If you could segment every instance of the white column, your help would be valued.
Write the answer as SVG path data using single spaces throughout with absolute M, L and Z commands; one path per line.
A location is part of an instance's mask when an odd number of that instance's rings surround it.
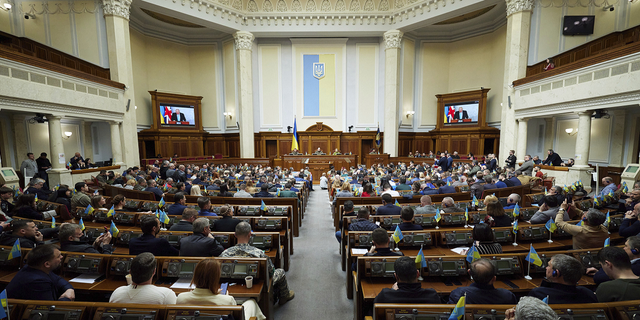
M 554 142 L 556 135 L 556 120 L 555 116 L 550 118 L 545 118 L 545 130 L 544 147 L 543 154 L 546 154 L 546 150 L 550 149 L 554 149 Z
M 626 119 L 627 112 L 623 109 L 616 109 L 607 111 L 612 118 L 610 121 L 613 128 L 612 135 L 610 140 L 611 146 L 611 156 L 609 166 L 616 166 L 621 167 L 625 166 L 624 159 L 624 155 L 626 139 L 625 135 Z
M 519 161 L 524 161 L 524 156 L 526 155 L 527 145 L 528 123 L 529 118 L 519 118 L 518 121 L 518 140 L 516 152 L 516 156 Z
M 49 134 L 51 155 L 50 156 L 52 167 L 48 174 L 49 176 L 49 187 L 59 184 L 73 185 L 70 171 L 66 169 L 67 158 L 71 158 L 64 154 L 64 148 L 62 136 L 61 120 L 61 116 L 53 115 L 47 115 Z
M 237 79 L 239 98 L 239 111 L 238 115 L 239 119 L 240 149 L 240 156 L 243 158 L 253 158 L 255 153 L 254 148 L 254 123 L 253 119 L 252 68 L 252 48 L 254 37 L 252 33 L 244 31 L 238 31 L 233 36 L 235 40 L 237 63 Z
M 131 166 L 140 164 L 137 134 L 137 125 L 135 103 L 135 93 L 133 79 L 133 69 L 132 65 L 129 22 L 129 16 L 131 0 L 102 0 L 102 7 L 104 12 L 109 54 L 109 63 L 111 80 L 123 83 L 126 87 L 122 100 L 124 116 L 122 120 L 122 125 L 123 137 L 129 137 L 122 140 L 123 148 L 120 149 L 120 156 L 114 159 L 120 163 L 125 163 Z M 128 112 L 125 107 L 128 100 L 132 100 Z
M 579 119 L 578 126 L 578 130 L 576 138 L 575 155 L 575 167 L 588 167 L 589 152 L 590 144 L 591 123 L 591 119 L 592 111 L 588 111 L 584 112 L 578 112 Z
M 517 99 L 515 99 L 515 91 L 511 85 L 513 81 L 525 77 L 526 73 L 531 15 L 534 4 L 534 0 L 506 0 L 507 10 L 507 27 L 505 56 L 504 81 L 502 101 L 503 108 L 502 109 L 499 157 L 498 163 L 503 163 L 508 156 L 508 150 L 514 150 L 517 144 L 517 131 L 514 112 L 517 107 Z M 508 99 L 511 95 L 511 100 L 515 102 L 510 109 Z
M 384 114 L 384 131 L 383 146 L 384 152 L 389 154 L 392 158 L 398 156 L 398 140 L 399 136 L 398 129 L 399 121 L 398 117 L 399 99 L 399 75 L 400 65 L 401 43 L 403 32 L 396 30 L 391 30 L 384 33 L 385 47 L 385 91 Z
M 111 137 L 112 153 L 113 165 L 124 165 L 122 153 L 122 149 L 120 131 L 120 121 L 111 121 L 109 122 L 111 129 Z

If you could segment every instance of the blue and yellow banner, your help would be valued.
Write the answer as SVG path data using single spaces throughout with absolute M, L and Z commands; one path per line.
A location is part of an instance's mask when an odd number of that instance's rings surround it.
M 304 116 L 335 116 L 335 54 L 318 54 L 314 55 L 303 55 L 303 86 L 304 108 Z

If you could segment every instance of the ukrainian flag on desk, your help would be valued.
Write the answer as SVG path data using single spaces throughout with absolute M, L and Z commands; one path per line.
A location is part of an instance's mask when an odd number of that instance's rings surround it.
M 116 226 L 112 220 L 109 232 L 113 235 L 111 236 L 115 238 L 118 236 L 119 232 L 118 228 Z
M 93 215 L 93 212 L 96 210 L 90 205 L 88 205 L 85 210 L 84 213 L 88 215 Z
M 85 230 L 85 226 L 83 222 L 83 220 L 84 219 L 80 218 L 79 225 L 81 229 L 82 230 L 84 231 Z
M 513 214 L 512 214 L 514 218 L 514 219 L 518 220 L 517 219 L 520 214 L 520 208 L 516 202 L 513 212 Z
M 608 239 L 605 239 L 604 246 L 605 247 L 609 247 L 610 245 L 610 238 L 606 238 Z
M 292 151 L 295 149 L 299 150 L 299 144 L 297 132 L 297 123 L 296 119 L 294 119 L 293 134 L 292 138 L 291 151 Z
M 550 233 L 553 233 L 557 228 L 557 227 L 553 219 L 554 218 L 550 218 L 548 222 L 545 225 L 547 229 L 548 229 Z
M 16 258 L 21 256 L 21 249 L 19 239 L 16 239 L 16 240 L 7 258 L 9 260 Z
M 335 54 L 305 54 L 303 57 L 303 92 L 304 116 L 310 116 L 331 117 L 335 116 L 335 106 L 336 96 L 335 91 L 336 83 L 336 59 Z
M 472 200 L 474 207 L 478 207 L 479 205 L 479 201 L 476 197 L 474 193 L 473 198 L 473 202 Z
M 261 200 L 261 203 L 260 210 L 265 211 L 267 210 L 267 206 L 265 204 L 263 200 Z
M 112 206 L 107 213 L 107 217 L 113 217 L 115 212 L 114 206 L 112 204 Z
M 403 236 L 401 230 L 400 230 L 398 225 L 397 225 L 395 230 L 392 236 L 392 237 L 396 243 L 399 243 L 403 238 Z
M 0 293 L 0 301 L 2 305 L 2 308 L 0 308 L 0 319 L 6 318 L 7 316 L 7 312 L 6 314 L 5 307 L 6 309 L 8 305 L 7 294 L 6 289 Z
M 395 200 L 395 204 L 394 205 L 398 207 L 402 207 L 401 206 L 398 202 L 399 201 Z
M 543 263 L 542 262 L 539 256 L 536 251 L 533 247 L 531 243 L 530 246 L 530 250 L 528 254 L 525 258 L 525 260 L 537 266 L 542 266 Z
M 426 260 L 423 251 L 423 249 L 421 248 L 417 256 L 416 255 L 415 263 L 420 263 L 420 264 L 422 268 L 426 268 L 427 266 Z
M 467 262 L 472 263 L 477 260 L 481 258 L 480 254 L 475 245 L 471 245 L 473 246 L 468 250 L 466 260 Z
M 460 298 L 448 319 L 449 320 L 460 320 L 464 318 L 465 309 L 465 305 L 466 295 L 465 295 L 460 297 Z

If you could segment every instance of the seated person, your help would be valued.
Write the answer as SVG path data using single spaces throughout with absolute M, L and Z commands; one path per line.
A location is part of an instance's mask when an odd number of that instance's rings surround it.
M 177 298 L 176 304 L 193 305 L 223 305 L 221 306 L 237 305 L 236 299 L 228 294 L 219 292 L 220 284 L 221 267 L 219 261 L 210 259 L 206 259 L 199 262 L 195 268 L 191 283 L 195 288 L 193 291 L 180 293 Z M 258 320 L 266 319 L 254 299 L 249 299 L 242 304 L 244 308 L 244 314 L 246 319 L 255 318 Z
M 287 182 L 284 186 L 284 190 L 280 191 L 279 195 L 277 196 L 280 197 L 297 198 L 298 196 L 296 193 L 296 192 L 290 190 L 292 185 L 290 184 L 292 183 Z
M 23 220 L 13 220 L 13 229 L 11 232 L 7 231 L 3 232 L 0 236 L 0 245 L 8 246 L 12 246 L 16 243 L 16 239 L 20 239 L 19 243 L 20 243 L 21 248 L 33 248 L 37 246 L 35 245 L 40 245 L 44 244 L 43 240 L 44 236 L 38 229 L 33 221 Z
M 233 197 L 238 198 L 253 198 L 253 197 L 250 193 L 246 191 L 247 185 L 248 184 L 242 183 L 238 186 L 238 190 L 239 189 L 233 196 Z
M 556 225 L 559 230 L 563 230 L 573 236 L 573 249 L 580 249 L 599 248 L 603 246 L 606 239 L 610 237 L 608 230 L 609 229 L 602 224 L 605 222 L 606 216 L 601 211 L 594 208 L 589 208 L 582 216 L 583 225 L 581 226 L 570 224 L 564 221 L 564 216 L 569 205 L 568 204 L 566 199 L 562 204 L 560 209 L 557 214 L 555 221 Z
M 414 211 L 411 207 L 407 206 L 401 208 L 401 218 L 402 222 L 398 225 L 401 231 L 423 230 L 423 227 L 420 225 L 412 223 L 412 222 L 414 215 Z
M 446 213 L 450 213 L 463 212 L 466 211 L 462 209 L 455 206 L 455 203 L 452 197 L 444 197 L 441 203 L 442 207 L 442 210 Z
M 486 223 L 480 223 L 476 224 L 472 231 L 473 240 L 476 247 L 478 251 L 481 255 L 488 254 L 499 254 L 503 253 L 501 244 L 494 242 L 494 235 L 492 229 L 490 225 Z
M 557 320 L 558 316 L 554 310 L 546 303 L 539 299 L 532 297 L 522 297 L 516 306 L 516 307 L 506 310 L 505 315 L 505 320 Z
M 485 223 L 489 224 L 493 227 L 507 227 L 512 225 L 511 217 L 506 214 L 499 199 L 496 196 L 490 195 L 485 197 L 484 202 L 486 209 L 487 216 L 485 218 Z
M 251 226 L 246 222 L 241 222 L 236 226 L 235 235 L 237 241 L 236 245 L 225 250 L 220 256 L 228 258 L 233 257 L 267 258 L 268 269 L 269 275 L 272 280 L 273 300 L 278 300 L 280 305 L 282 305 L 293 299 L 295 295 L 294 291 L 289 289 L 284 270 L 280 268 L 276 269 L 268 256 L 260 249 L 259 249 L 248 244 L 251 237 Z
M 546 279 L 542 281 L 541 286 L 531 290 L 529 296 L 537 297 L 542 300 L 548 296 L 548 303 L 553 304 L 567 304 L 596 303 L 597 299 L 593 291 L 583 286 L 576 286 L 584 273 L 584 269 L 580 261 L 571 256 L 563 254 L 557 254 L 552 257 L 546 268 Z
M 342 217 L 349 216 L 354 216 L 356 215 L 354 211 L 354 205 L 352 201 L 348 199 L 343 205 L 343 212 Z M 343 222 L 342 218 L 339 222 L 339 230 L 335 232 L 336 239 L 337 237 L 338 242 L 341 242 L 342 231 L 341 231 L 343 227 Z M 367 216 L 366 220 L 368 221 L 368 218 L 369 214 L 367 209 Z
M 371 234 L 372 244 L 373 244 L 369 251 L 364 256 L 403 256 L 403 253 L 399 251 L 397 252 L 392 251 L 389 247 L 390 239 L 388 235 L 386 230 L 382 228 L 378 228 L 373 230 Z
M 193 234 L 187 237 L 182 238 L 179 240 L 180 248 L 180 256 L 191 256 L 204 257 L 219 256 L 224 250 L 223 246 L 216 240 L 211 232 L 209 219 L 201 217 L 197 219 L 193 222 Z
M 539 208 L 539 209 L 532 217 L 528 223 L 535 224 L 544 224 L 551 219 L 555 219 L 559 211 L 560 207 L 556 196 L 551 195 L 543 196 L 543 204 Z M 569 221 L 570 219 L 567 212 L 563 211 L 563 221 Z
M 32 178 L 29 183 L 29 187 L 25 190 L 24 194 L 26 194 L 37 195 L 39 200 L 44 200 L 48 199 L 49 195 L 52 194 L 52 191 L 45 188 L 44 185 L 46 182 L 44 179 L 40 178 Z
M 113 291 L 109 300 L 110 303 L 127 303 L 150 304 L 176 304 L 176 296 L 173 290 L 169 288 L 156 286 L 152 284 L 153 277 L 156 273 L 157 262 L 153 254 L 148 252 L 144 252 L 137 255 L 131 262 L 131 266 L 130 270 L 132 285 L 122 286 Z
M 180 192 L 179 192 L 174 195 L 174 199 L 175 203 L 170 206 L 167 212 L 168 215 L 182 215 L 184 209 L 186 209 L 186 197 L 184 193 Z
M 436 182 L 436 186 L 438 187 L 438 192 L 439 194 L 443 194 L 456 193 L 455 187 L 451 186 L 448 186 L 445 181 L 440 180 Z
M 211 211 L 210 211 L 212 206 L 211 203 L 210 198 L 205 196 L 201 196 L 203 197 L 199 197 L 197 201 L 198 205 L 198 207 L 202 210 L 197 214 L 200 216 L 217 216 L 217 214 Z
M 154 179 L 150 179 L 148 180 L 147 181 L 147 188 L 143 190 L 149 192 L 153 192 L 155 197 L 156 202 L 157 201 L 160 201 L 164 195 L 163 191 L 162 191 L 157 187 L 157 183 Z
M 413 258 L 407 257 L 399 257 L 394 264 L 394 276 L 397 282 L 390 288 L 384 288 L 375 298 L 374 303 L 403 303 L 426 304 L 440 304 L 441 300 L 436 291 L 432 289 L 425 289 L 421 288 L 421 283 L 417 279 L 420 275 Z
M 452 291 L 449 297 L 448 304 L 456 304 L 461 296 L 466 295 L 465 303 L 470 304 L 515 304 L 517 301 L 516 296 L 511 292 L 505 289 L 500 288 L 496 289 L 493 284 L 496 280 L 496 270 L 491 261 L 485 258 L 481 258 L 471 263 L 468 272 L 474 282 L 470 286 L 457 288 Z
M 233 193 L 229 192 L 228 190 L 229 188 L 227 184 L 225 183 L 224 183 L 220 185 L 220 190 L 217 196 L 222 197 L 232 197 L 234 196 Z
M 392 189 L 392 187 L 390 183 L 387 182 L 383 184 L 383 193 L 382 191 L 381 195 L 389 194 L 392 197 L 398 197 L 400 196 L 399 192 L 396 191 Z
M 263 183 L 260 187 L 260 192 L 254 194 L 254 197 L 259 197 L 257 198 L 264 197 L 275 197 L 267 190 L 269 189 L 269 185 L 267 183 Z
M 13 202 L 12 198 L 14 194 L 14 192 L 11 188 L 7 187 L 0 187 L 0 200 L 1 198 L 0 206 L 0 210 L 7 216 L 12 213 L 12 212 L 15 207 L 15 205 L 11 202 Z
M 198 213 L 195 209 L 189 208 L 187 208 L 183 210 L 181 220 L 177 223 L 175 223 L 171 226 L 170 231 L 192 231 L 193 229 L 193 221 L 198 217 Z
M 89 188 L 87 184 L 83 182 L 76 182 L 75 187 L 76 193 L 72 196 L 71 201 L 71 205 L 73 211 L 77 207 L 87 207 L 91 201 L 89 195 Z M 45 199 L 40 199 L 43 200 Z
M 156 256 L 179 256 L 179 250 L 170 245 L 170 244 L 166 238 L 156 238 L 157 234 L 160 232 L 161 226 L 159 219 L 154 215 L 146 215 L 141 218 L 140 226 L 143 233 L 140 237 L 134 238 L 129 241 L 129 255 L 137 255 L 144 252 L 149 252 Z
M 598 254 L 598 260 L 601 261 L 602 268 L 610 279 L 614 280 L 605 282 L 599 285 L 596 292 L 598 302 L 609 302 L 618 301 L 637 300 L 640 295 L 640 278 L 633 272 L 628 255 L 623 248 L 615 247 L 604 247 Z
M 631 264 L 631 269 L 635 275 L 640 276 L 640 237 L 636 236 L 632 236 L 627 239 L 623 248 L 629 257 Z M 602 268 L 596 272 L 594 276 L 594 282 L 599 285 L 601 283 L 611 280 L 606 274 Z M 588 268 L 587 271 L 588 274 L 596 270 L 595 268 Z
M 633 211 L 627 211 L 621 224 L 619 228 L 619 235 L 623 237 L 627 237 L 640 234 L 640 223 L 638 220 L 638 216 L 640 213 L 640 203 L 635 205 Z
M 507 206 L 502 207 L 506 210 L 513 209 L 514 209 L 516 204 L 520 205 L 521 198 L 520 195 L 516 193 L 511 193 L 507 199 Z
M 10 216 L 15 216 L 24 218 L 28 219 L 39 220 L 44 220 L 44 215 L 36 210 L 36 203 L 34 194 L 23 194 L 18 197 L 13 213 L 9 213 Z
M 401 209 L 401 208 L 395 205 L 394 206 L 394 201 L 391 195 L 389 194 L 383 194 L 381 197 L 382 203 L 383 205 L 377 208 L 376 215 L 400 215 Z
M 434 214 L 438 211 L 432 203 L 431 197 L 429 195 L 425 195 L 420 198 L 420 207 L 417 207 L 414 212 L 416 214 Z
M 215 221 L 213 227 L 212 231 L 217 232 L 235 232 L 236 225 L 241 222 L 239 219 L 233 218 L 233 211 L 232 207 L 226 206 L 222 206 L 220 209 L 220 215 L 222 218 Z
M 60 226 L 59 237 L 62 251 L 107 254 L 111 254 L 114 250 L 110 242 L 112 237 L 110 232 L 106 232 L 95 239 L 92 245 L 88 244 L 87 241 L 83 241 L 82 238 L 86 238 L 82 229 L 79 224 L 66 223 Z
M 320 149 L 322 148 L 318 148 L 313 154 L 314 155 L 322 155 L 326 154 Z
M 6 286 L 7 297 L 11 299 L 38 300 L 44 300 L 53 301 L 57 300 L 66 301 L 71 301 L 75 299 L 75 293 L 71 284 L 53 272 L 61 265 L 63 256 L 58 248 L 55 245 L 49 244 L 47 245 L 39 245 L 29 252 L 27 259 L 27 265 L 22 268 L 12 279 L 10 283 Z

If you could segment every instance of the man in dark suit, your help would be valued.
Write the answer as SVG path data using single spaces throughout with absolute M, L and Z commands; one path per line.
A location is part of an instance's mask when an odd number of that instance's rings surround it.
M 443 171 L 448 171 L 448 159 L 445 154 L 446 153 L 441 153 L 440 158 L 436 163 Z
M 436 184 L 438 187 L 438 193 L 441 194 L 456 193 L 456 192 L 455 188 L 451 186 L 447 186 L 445 182 L 441 180 L 440 180 L 436 182 Z
M 426 304 L 440 304 L 441 300 L 436 291 L 432 289 L 421 288 L 421 282 L 417 280 L 420 273 L 417 269 L 414 258 L 406 257 L 401 257 L 396 260 L 394 264 L 394 275 L 397 281 L 392 288 L 384 288 L 375 298 L 374 303 L 403 303 Z
M 395 205 L 394 204 L 392 196 L 389 194 L 383 194 L 381 198 L 382 198 L 382 200 L 383 206 L 378 207 L 377 210 L 376 215 L 400 215 L 401 211 L 401 208 Z
M 193 223 L 193 234 L 187 237 L 180 239 L 180 255 L 183 256 L 209 257 L 214 256 L 219 256 L 224 251 L 224 247 L 215 239 L 211 233 L 210 224 L 210 220 L 207 218 L 198 218 Z
M 157 186 L 156 180 L 150 179 L 147 182 L 147 188 L 143 191 L 152 192 L 153 192 L 155 197 L 156 202 L 157 201 L 160 201 L 164 194 Z
M 269 186 L 267 183 L 263 183 L 260 188 L 261 188 L 261 191 L 257 193 L 254 194 L 254 197 L 258 198 L 261 197 L 274 197 L 273 195 L 269 193 L 268 188 L 269 190 Z
M 184 209 L 188 208 L 186 206 L 186 198 L 184 193 L 180 192 L 179 192 L 174 195 L 174 197 L 175 203 L 170 206 L 167 213 L 169 215 L 182 215 L 184 210 Z
M 470 286 L 464 287 L 459 287 L 451 292 L 448 302 L 450 304 L 456 304 L 461 296 L 466 295 L 465 303 L 474 304 L 508 304 L 513 305 L 517 303 L 516 296 L 511 292 L 505 289 L 500 288 L 496 289 L 493 284 L 496 280 L 496 269 L 489 259 L 483 258 L 472 262 L 468 271 L 474 281 Z
M 469 117 L 467 111 L 464 110 L 463 107 L 459 107 L 457 111 L 454 114 L 454 119 L 457 120 L 469 119 Z
M 412 222 L 414 215 L 414 210 L 410 206 L 406 206 L 401 209 L 401 218 L 402 222 L 398 225 L 401 231 L 423 230 L 423 227 L 421 225 L 415 224 Z
M 640 237 L 636 236 L 628 237 L 623 248 L 629 257 L 631 261 L 631 269 L 635 275 L 640 275 Z M 611 280 L 604 271 L 603 269 L 599 269 L 595 274 L 593 278 L 594 282 L 597 284 Z M 587 268 L 587 275 L 592 273 L 597 269 L 593 268 Z
M 174 121 L 186 122 L 187 121 L 185 115 L 182 113 L 181 113 L 179 109 L 175 109 L 175 112 L 171 114 L 171 120 Z
M 548 152 L 548 157 L 541 163 L 544 165 L 560 166 L 562 164 L 562 160 L 560 156 L 551 149 L 549 149 Z
M 143 233 L 140 237 L 131 239 L 129 242 L 129 255 L 137 255 L 144 252 L 149 252 L 156 256 L 179 256 L 179 250 L 170 245 L 170 244 L 166 238 L 156 238 L 157 234 L 160 232 L 161 226 L 159 219 L 153 215 L 145 215 L 141 220 L 140 226 Z
M 548 298 L 549 304 L 565 304 L 594 303 L 598 302 L 596 296 L 592 290 L 582 286 L 576 286 L 584 273 L 584 268 L 579 260 L 574 257 L 563 254 L 557 254 L 552 257 L 546 268 L 546 279 L 542 281 L 540 286 L 531 290 L 529 295 L 540 299 Z
M 194 209 L 190 208 L 187 208 L 183 210 L 183 211 L 181 220 L 177 223 L 173 224 L 170 229 L 170 231 L 192 231 L 193 229 L 193 223 L 197 217 L 198 216 L 198 212 Z
M 241 222 L 239 219 L 233 218 L 233 211 L 231 207 L 227 206 L 220 207 L 219 215 L 223 217 L 214 222 L 213 231 L 218 232 L 235 232 L 236 225 Z

